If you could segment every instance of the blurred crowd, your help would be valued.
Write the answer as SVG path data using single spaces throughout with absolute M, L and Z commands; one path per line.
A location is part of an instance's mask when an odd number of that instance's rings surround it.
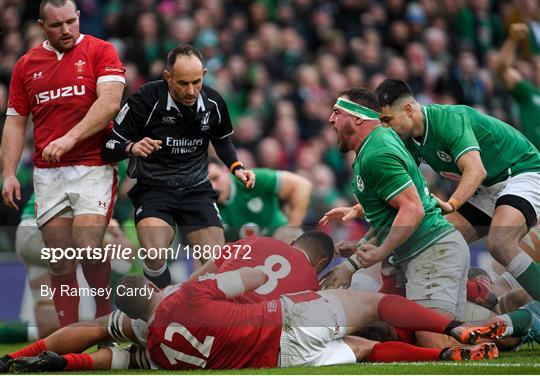
M 460 103 L 474 106 L 519 128 L 519 118 L 515 103 L 497 75 L 495 67 L 498 52 L 511 22 L 529 23 L 530 41 L 521 50 L 517 67 L 526 79 L 533 79 L 532 57 L 540 51 L 540 2 L 536 0 L 385 0 L 257 0 L 78 0 L 81 13 L 81 31 L 106 39 L 115 46 L 127 70 L 125 96 L 132 94 L 145 82 L 161 78 L 167 52 L 179 43 L 191 43 L 202 51 L 208 71 L 204 82 L 221 92 L 227 102 L 235 129 L 233 139 L 240 157 L 248 167 L 259 166 L 293 171 L 309 178 L 314 184 L 313 201 L 305 224 L 314 224 L 330 207 L 350 204 L 353 198 L 350 183 L 352 155 L 342 156 L 335 146 L 335 134 L 328 126 L 328 120 L 336 95 L 350 86 L 363 86 L 373 89 L 388 76 L 408 81 L 422 103 Z M 10 75 L 16 60 L 29 49 L 43 42 L 43 35 L 37 23 L 39 1 L 0 0 L 0 124 L 5 114 Z M 32 142 L 30 134 L 19 173 L 25 200 L 31 190 L 31 166 Z M 426 176 L 434 192 L 444 198 L 454 186 L 426 169 Z M 16 225 L 20 214 L 1 206 L 0 224 Z M 128 209 L 119 216 L 131 216 Z M 127 198 L 120 195 L 120 203 Z

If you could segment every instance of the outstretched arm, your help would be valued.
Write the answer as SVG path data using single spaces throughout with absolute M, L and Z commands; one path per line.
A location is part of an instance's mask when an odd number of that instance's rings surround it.
M 280 183 L 279 192 L 279 197 L 284 203 L 284 211 L 288 219 L 288 226 L 301 226 L 303 222 L 310 200 L 312 188 L 312 184 L 305 178 L 299 175 L 286 171 L 280 171 L 279 174 Z
M 517 46 L 521 41 L 526 39 L 528 34 L 528 26 L 524 23 L 515 23 L 511 25 L 509 32 L 509 36 L 505 41 L 499 53 L 497 64 L 497 71 L 509 89 L 513 88 L 515 84 L 523 79 L 522 75 L 513 67 L 515 59 Z

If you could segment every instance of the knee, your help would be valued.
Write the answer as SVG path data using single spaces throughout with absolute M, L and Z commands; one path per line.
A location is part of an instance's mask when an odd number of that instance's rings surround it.
M 500 263 L 504 265 L 508 264 L 512 257 L 511 257 L 517 250 L 517 242 L 508 239 L 495 233 L 490 233 L 487 240 L 487 246 L 491 255 Z

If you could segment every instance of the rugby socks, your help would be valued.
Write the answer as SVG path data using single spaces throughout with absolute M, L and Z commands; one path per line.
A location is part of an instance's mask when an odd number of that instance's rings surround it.
M 374 345 L 370 354 L 367 360 L 370 362 L 403 362 L 436 361 L 440 359 L 440 355 L 443 350 L 439 349 L 418 347 L 416 346 L 401 342 L 393 341 L 387 341 L 389 342 L 384 342 Z
M 92 370 L 93 364 L 93 360 L 90 354 L 79 354 L 71 353 L 62 356 L 67 362 L 67 364 L 63 371 Z
M 450 319 L 443 316 L 436 312 L 398 295 L 385 295 L 380 301 L 377 308 L 378 318 L 383 321 L 394 327 L 414 331 L 428 331 L 437 333 L 448 334 L 454 327 L 459 326 L 461 322 Z
M 530 314 L 527 310 L 523 309 L 519 309 L 497 317 L 501 319 L 507 323 L 507 328 L 503 336 L 520 336 L 525 335 L 531 323 L 532 318 Z
M 82 270 L 86 280 L 91 288 L 100 289 L 105 289 L 110 287 L 111 263 L 109 262 L 105 262 L 103 263 L 86 263 L 82 264 Z M 111 301 L 107 298 L 106 294 L 99 296 L 101 294 L 95 294 L 94 298 L 96 306 L 96 310 L 95 317 L 97 318 L 109 314 L 111 311 Z
M 506 266 L 507 271 L 512 275 L 534 300 L 540 301 L 540 282 L 540 265 L 534 262 L 532 258 L 526 253 L 522 251 Z
M 55 289 L 56 292 L 53 298 L 54 304 L 61 327 L 69 325 L 78 321 L 79 293 L 71 294 L 61 293 L 66 290 L 66 285 L 70 290 L 74 288 L 78 290 L 79 287 L 76 274 L 75 271 L 71 273 L 63 275 L 59 275 L 51 274 L 51 287 Z
M 25 347 L 18 351 L 9 354 L 10 357 L 13 358 L 25 357 L 36 356 L 43 352 L 48 350 L 45 342 L 42 338 L 34 343 Z
M 171 275 L 166 261 L 160 268 L 161 269 L 155 270 L 151 269 L 145 264 L 143 268 L 144 276 L 156 286 L 160 289 L 164 288 L 171 284 Z

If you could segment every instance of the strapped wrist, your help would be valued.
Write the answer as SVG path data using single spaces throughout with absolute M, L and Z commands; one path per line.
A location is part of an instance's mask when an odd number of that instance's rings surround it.
M 459 199 L 455 197 L 451 197 L 448 202 L 452 207 L 453 211 L 451 212 L 454 212 L 458 210 L 462 205 L 461 201 Z

